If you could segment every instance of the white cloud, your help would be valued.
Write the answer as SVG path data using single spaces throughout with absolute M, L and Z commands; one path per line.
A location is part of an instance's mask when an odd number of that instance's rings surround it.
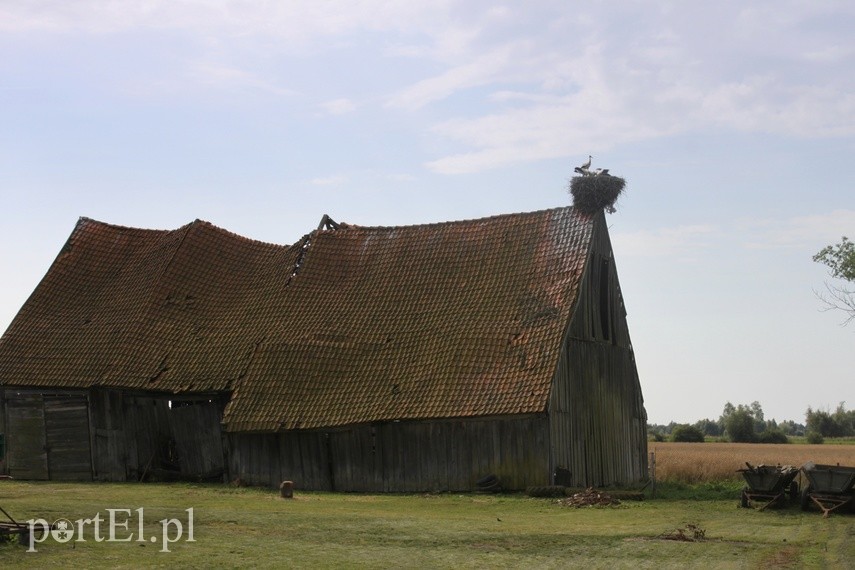
M 796 2 L 785 17 L 752 19 L 744 16 L 736 33 L 717 23 L 729 12 L 725 7 L 697 11 L 694 5 L 631 14 L 633 21 L 618 31 L 615 18 L 595 18 L 585 37 L 563 42 L 545 33 L 527 50 L 513 49 L 513 55 L 503 67 L 484 67 L 480 75 L 470 71 L 473 60 L 461 62 L 447 72 L 419 82 L 401 93 L 413 95 L 414 107 L 482 85 L 499 87 L 485 100 L 487 112 L 469 113 L 435 124 L 433 133 L 469 148 L 428 162 L 428 169 L 448 174 L 480 171 L 512 163 L 579 154 L 629 142 L 709 129 L 749 133 L 768 133 L 799 137 L 852 136 L 855 132 L 855 77 L 850 72 L 855 42 L 844 30 L 818 39 L 804 21 L 821 16 L 830 22 L 852 16 L 852 9 L 841 8 L 842 14 L 814 11 Z M 803 56 L 806 48 L 824 62 L 821 70 Z M 517 83 L 517 90 L 503 88 L 507 83 Z M 770 37 L 780 39 L 783 45 L 770 44 Z
M 315 178 L 310 181 L 311 184 L 317 186 L 336 186 L 341 185 L 347 182 L 347 177 L 340 175 L 330 175 L 332 176 Z
M 0 3 L 0 32 L 26 34 L 29 38 L 96 34 L 135 37 L 152 32 L 166 35 L 196 52 L 188 61 L 202 61 L 138 80 L 150 89 L 174 87 L 173 93 L 191 86 L 253 89 L 278 95 L 291 94 L 297 84 L 282 57 L 298 55 L 307 66 L 300 92 L 316 94 L 314 104 L 333 114 L 352 112 L 356 100 L 384 101 L 389 108 L 432 121 L 412 127 L 433 134 L 439 143 L 428 168 L 446 174 L 474 172 L 511 164 L 586 153 L 637 141 L 705 130 L 778 134 L 796 137 L 852 136 L 855 132 L 855 41 L 851 33 L 855 4 L 794 1 L 746 4 L 742 2 L 637 4 L 600 1 L 578 6 L 549 1 L 497 8 L 481 2 L 356 0 L 352 2 L 288 2 L 236 0 L 150 0 L 137 2 L 44 0 Z M 349 50 L 372 50 L 366 60 L 392 62 L 408 72 L 384 76 L 385 82 L 366 98 L 373 85 L 354 84 L 352 93 L 335 84 L 334 96 L 307 87 L 336 73 L 336 57 Z
M 644 257 L 681 256 L 692 255 L 700 249 L 708 247 L 720 235 L 717 226 L 706 224 L 684 225 L 671 228 L 661 228 L 654 230 L 642 230 L 634 232 L 615 232 L 612 236 L 614 247 L 621 258 L 628 257 Z
M 683 225 L 630 232 L 614 232 L 611 237 L 619 257 L 656 257 L 671 256 L 692 257 L 698 252 L 723 248 L 733 251 L 743 248 L 758 250 L 783 249 L 796 249 L 813 252 L 828 244 L 838 242 L 841 236 L 855 236 L 855 210 L 839 209 L 833 211 L 783 219 L 745 218 L 721 225 L 706 224 Z
M 242 69 L 228 66 L 209 63 L 194 63 L 190 69 L 190 74 L 195 82 L 218 88 L 250 88 L 269 92 L 278 95 L 296 95 L 295 91 L 274 85 L 270 82 Z
M 387 180 L 394 182 L 413 182 L 417 180 L 417 178 L 411 174 L 405 173 L 394 173 L 386 175 Z
M 830 243 L 836 243 L 843 236 L 855 236 L 855 210 L 839 209 L 830 212 L 796 217 L 780 220 L 769 219 L 749 220 L 741 220 L 740 225 L 746 236 L 745 246 L 753 249 L 790 248 L 802 248 L 814 251 Z
M 325 102 L 320 104 L 320 106 L 326 113 L 333 115 L 341 115 L 350 113 L 356 110 L 357 106 L 354 102 L 346 98 L 341 98 Z
M 511 43 L 474 58 L 471 62 L 453 67 L 447 71 L 437 76 L 422 80 L 390 97 L 388 104 L 393 107 L 397 107 L 411 110 L 418 109 L 432 102 L 446 98 L 460 90 L 483 85 L 499 80 L 508 74 L 516 52 L 520 51 L 518 46 Z
M 381 0 L 356 0 L 348 2 L 293 2 L 233 0 L 155 0 L 133 1 L 93 0 L 45 0 L 38 2 L 6 2 L 0 5 L 0 29 L 7 32 L 120 33 L 136 29 L 184 30 L 194 33 L 279 38 L 283 41 L 299 43 L 361 29 L 372 31 L 401 29 L 416 25 L 421 21 L 434 21 L 434 15 L 442 16 L 446 9 L 446 2 L 421 2 L 392 3 Z

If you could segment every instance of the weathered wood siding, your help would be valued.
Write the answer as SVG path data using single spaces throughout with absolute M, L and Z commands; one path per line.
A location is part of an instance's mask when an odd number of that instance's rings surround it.
M 207 400 L 203 395 L 189 405 L 170 406 L 170 397 L 147 394 L 127 394 L 117 390 L 65 391 L 46 393 L 6 389 L 0 401 L 5 419 L 1 431 L 5 434 L 7 453 L 5 470 L 15 478 L 26 479 L 126 481 L 138 480 L 149 470 L 167 468 L 186 478 L 206 478 L 224 475 L 225 464 L 220 423 L 222 406 L 218 399 Z
M 95 479 L 105 481 L 127 481 L 127 467 L 128 457 L 124 427 L 124 410 L 122 393 L 115 390 L 99 390 L 90 391 L 90 421 L 94 435 L 93 474 Z
M 41 480 L 48 480 L 47 455 L 44 422 L 44 409 L 41 394 L 25 393 L 16 394 L 6 390 L 4 400 L 6 416 L 7 473 L 15 478 Z
M 579 486 L 602 486 L 640 481 L 647 476 L 646 414 L 626 319 L 626 314 L 604 219 L 601 214 L 596 226 L 577 304 L 566 335 L 556 373 L 549 409 L 552 450 L 552 467 L 569 470 L 572 484 Z
M 249 484 L 276 486 L 283 480 L 293 480 L 297 488 L 311 490 L 382 492 L 473 491 L 479 478 L 495 473 L 505 489 L 523 489 L 528 486 L 549 484 L 548 421 L 543 415 L 513 418 L 490 418 L 474 420 L 443 420 L 420 422 L 388 422 L 329 431 L 292 431 L 275 434 L 228 434 L 231 476 Z
M 50 480 L 68 480 L 81 481 L 92 480 L 92 472 L 88 404 L 85 393 L 71 394 L 45 395 L 43 401 L 49 472 Z
M 190 405 L 179 405 L 175 400 L 168 416 L 170 431 L 174 440 L 178 463 L 182 476 L 197 476 L 201 478 L 222 477 L 224 473 L 225 463 L 223 449 L 223 438 L 221 430 L 221 421 L 222 407 L 215 401 L 194 402 Z
M 6 437 L 5 433 L 6 429 L 6 417 L 5 394 L 4 390 L 0 389 L 0 474 L 8 474 L 6 456 L 7 458 L 5 441 Z
M 5 420 L 4 430 L 7 450 L 6 469 L 11 476 L 22 479 L 47 480 L 92 480 L 91 449 L 87 400 L 84 392 L 68 392 L 44 394 L 32 391 L 5 390 L 2 398 Z
M 167 468 L 175 470 L 184 478 L 205 478 L 224 474 L 223 444 L 220 423 L 222 408 L 218 398 L 208 400 L 201 396 L 190 405 L 180 405 L 181 401 L 166 396 L 139 394 L 125 394 L 111 390 L 100 390 L 93 393 L 93 408 L 96 426 L 96 478 L 102 480 L 139 480 L 153 470 Z

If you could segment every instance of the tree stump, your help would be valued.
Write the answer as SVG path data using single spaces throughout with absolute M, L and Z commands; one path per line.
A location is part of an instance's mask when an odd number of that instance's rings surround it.
M 293 482 L 285 480 L 280 485 L 280 497 L 289 499 L 293 498 Z

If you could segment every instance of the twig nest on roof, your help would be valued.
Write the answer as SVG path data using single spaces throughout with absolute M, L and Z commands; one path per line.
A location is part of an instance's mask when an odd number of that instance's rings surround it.
M 570 181 L 570 192 L 573 198 L 573 206 L 584 213 L 593 214 L 605 208 L 610 214 L 615 211 L 614 205 L 627 184 L 624 179 L 620 177 L 607 175 L 592 175 L 590 176 L 574 176 Z

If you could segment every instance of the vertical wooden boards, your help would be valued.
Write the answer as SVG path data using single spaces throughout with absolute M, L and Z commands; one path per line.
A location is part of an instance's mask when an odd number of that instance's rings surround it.
M 9 475 L 19 479 L 92 480 L 92 474 L 88 405 L 86 395 L 81 392 L 43 393 L 7 390 L 4 396 L 6 408 L 7 448 L 7 460 Z
M 646 415 L 632 347 L 630 341 L 625 309 L 605 223 L 601 216 L 596 225 L 576 305 L 568 327 L 555 373 L 549 407 L 552 468 L 560 467 L 571 472 L 573 484 L 580 486 L 601 486 L 640 481 L 646 477 L 647 464 Z
M 169 409 L 168 400 L 162 397 L 135 395 L 123 395 L 124 421 L 124 433 L 128 452 L 126 467 L 130 480 L 139 480 L 154 466 L 175 463 L 174 451 L 170 446 Z
M 625 349 L 607 344 L 570 340 L 558 370 L 550 408 L 550 430 L 554 451 L 554 465 L 571 471 L 574 486 L 605 486 L 642 480 L 646 475 L 646 433 L 638 427 L 644 424 L 644 413 L 631 356 Z
M 50 479 L 55 480 L 72 480 L 81 481 L 92 480 L 92 471 L 89 426 L 88 403 L 85 393 L 57 395 L 44 395 L 44 409 L 45 431 L 48 453 Z
M 200 401 L 187 405 L 173 405 L 168 414 L 169 430 L 175 443 L 181 475 L 202 478 L 209 478 L 222 473 L 224 469 L 219 403 L 212 401 Z
M 128 453 L 124 431 L 124 416 L 121 392 L 113 390 L 94 389 L 89 392 L 90 414 L 90 423 L 94 428 L 94 479 L 104 481 L 125 481 L 127 477 L 126 470 L 126 465 Z M 136 447 L 132 451 L 136 456 Z
M 7 389 L 6 394 L 7 437 L 7 461 L 9 474 L 15 478 L 24 479 L 45 480 L 49 478 L 43 404 L 42 395 L 34 393 L 17 393 Z
M 491 474 L 496 475 L 505 489 L 520 490 L 533 485 L 549 484 L 548 423 L 545 415 L 529 416 L 407 422 L 386 422 L 370 425 L 362 425 L 328 431 L 312 430 L 283 432 L 276 434 L 228 434 L 232 455 L 233 476 L 249 484 L 276 486 L 270 473 L 278 472 L 283 479 L 292 480 L 296 490 L 331 490 L 349 492 L 427 492 L 476 490 L 477 479 Z M 269 445 L 270 438 L 279 445 Z

